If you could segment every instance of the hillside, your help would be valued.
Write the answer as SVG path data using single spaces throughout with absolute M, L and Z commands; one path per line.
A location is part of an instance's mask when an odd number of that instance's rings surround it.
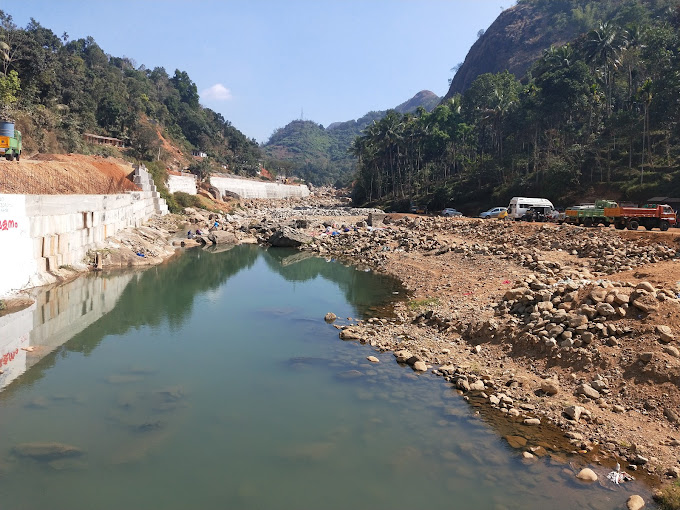
M 348 152 L 353 142 L 369 124 L 386 116 L 387 111 L 373 111 L 356 120 L 332 123 L 326 128 L 312 121 L 296 120 L 281 128 L 277 129 L 262 148 L 267 158 L 266 166 L 278 173 L 294 174 L 316 185 L 331 184 L 346 182 L 350 179 L 356 168 L 355 158 Z M 424 90 L 393 109 L 403 114 L 416 112 L 420 107 L 429 112 L 438 104 L 441 98 L 430 91 Z
M 476 78 L 485 73 L 498 73 L 507 70 L 517 78 L 522 78 L 532 65 L 547 48 L 561 46 L 596 27 L 600 21 L 611 20 L 623 26 L 629 23 L 640 23 L 645 21 L 652 13 L 639 6 L 645 4 L 658 11 L 662 11 L 667 3 L 644 0 L 639 3 L 625 0 L 610 0 L 606 2 L 583 0 L 519 0 L 515 6 L 504 11 L 500 15 L 472 46 L 463 63 L 454 76 L 444 100 L 466 91 Z M 660 15 L 657 11 L 652 15 Z
M 132 165 L 121 159 L 75 154 L 41 154 L 32 159 L 23 158 L 20 162 L 7 162 L 0 159 L 0 193 L 17 194 L 111 194 L 135 191 L 139 189 L 128 177 L 133 171 Z
M 365 130 L 355 145 L 360 163 L 354 189 L 354 202 L 379 204 L 402 211 L 414 200 L 432 210 L 453 206 L 475 211 L 508 203 L 511 196 L 542 196 L 565 206 L 602 197 L 643 203 L 655 196 L 677 196 L 680 192 L 680 8 L 679 0 L 612 0 L 607 2 L 520 0 L 517 6 L 503 14 L 476 43 L 445 101 L 431 112 L 414 117 L 392 112 Z M 572 33 L 577 35 L 563 45 L 555 44 Z
M 253 175 L 258 171 L 261 154 L 256 142 L 249 139 L 220 114 L 200 105 L 197 87 L 187 73 L 177 69 L 171 74 L 161 67 L 149 68 L 138 66 L 130 59 L 107 54 L 92 37 L 71 40 L 65 35 L 60 37 L 33 19 L 23 28 L 17 26 L 9 13 L 0 10 L 0 61 L 0 113 L 2 118 L 14 121 L 24 136 L 24 150 L 27 154 L 40 153 L 79 153 L 123 157 L 129 160 L 160 160 L 172 168 L 186 167 L 193 163 L 192 150 L 199 150 L 209 155 L 208 164 L 215 168 L 228 167 L 233 174 Z M 125 148 L 121 150 L 110 146 L 93 144 L 84 137 L 86 133 L 119 139 Z

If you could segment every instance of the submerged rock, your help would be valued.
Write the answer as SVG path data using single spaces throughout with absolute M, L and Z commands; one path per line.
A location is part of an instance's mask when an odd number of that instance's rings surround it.
M 639 510 L 645 506 L 645 503 L 642 497 L 638 495 L 632 495 L 627 501 L 627 509 L 630 510 Z
M 580 480 L 592 482 L 598 480 L 597 476 L 593 470 L 589 468 L 583 468 L 576 476 Z
M 50 461 L 64 458 L 81 456 L 84 452 L 80 448 L 67 444 L 55 442 L 33 442 L 29 443 L 23 443 L 18 445 L 13 448 L 13 453 L 21 457 L 31 458 L 35 460 L 44 461 Z

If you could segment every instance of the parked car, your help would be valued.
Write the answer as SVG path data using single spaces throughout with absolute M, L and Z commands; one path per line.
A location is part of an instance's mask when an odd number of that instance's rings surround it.
M 480 214 L 480 218 L 486 219 L 493 218 L 497 218 L 503 213 L 507 212 L 507 208 L 505 207 L 496 207 L 485 211 Z
M 442 216 L 453 217 L 459 217 L 463 216 L 462 213 L 453 208 L 446 208 L 442 210 L 441 214 Z

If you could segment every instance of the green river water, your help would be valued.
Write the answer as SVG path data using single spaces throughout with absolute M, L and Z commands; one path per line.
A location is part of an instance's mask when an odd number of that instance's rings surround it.
M 593 466 L 602 483 L 583 484 L 573 476 L 580 467 L 577 456 L 546 456 L 526 464 L 502 437 L 508 433 L 489 413 L 478 414 L 443 379 L 398 365 L 391 353 L 376 354 L 370 346 L 339 340 L 337 330 L 322 320 L 329 310 L 346 320 L 376 315 L 374 308 L 405 297 L 403 289 L 389 278 L 295 252 L 242 246 L 220 252 L 191 250 L 164 265 L 143 271 L 92 275 L 38 294 L 36 304 L 10 318 L 0 317 L 0 356 L 6 355 L 0 385 L 0 510 L 217 509 L 405 509 L 424 507 L 459 509 L 619 509 L 633 492 L 644 495 L 650 508 L 648 490 L 637 481 L 616 487 L 604 478 L 609 468 Z M 25 443 L 63 443 L 79 449 L 66 456 L 26 456 Z M 368 355 L 377 355 L 380 364 L 367 362 Z

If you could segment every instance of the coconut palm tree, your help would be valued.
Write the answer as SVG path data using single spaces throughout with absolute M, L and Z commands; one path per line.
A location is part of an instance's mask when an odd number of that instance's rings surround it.
M 624 33 L 615 26 L 607 22 L 601 22 L 597 28 L 588 32 L 584 45 L 585 55 L 588 62 L 593 66 L 593 70 L 599 70 L 605 87 L 606 95 L 606 114 L 608 118 L 610 114 L 612 106 L 611 102 L 613 78 L 614 72 L 621 66 L 621 54 L 625 44 L 625 40 Z

